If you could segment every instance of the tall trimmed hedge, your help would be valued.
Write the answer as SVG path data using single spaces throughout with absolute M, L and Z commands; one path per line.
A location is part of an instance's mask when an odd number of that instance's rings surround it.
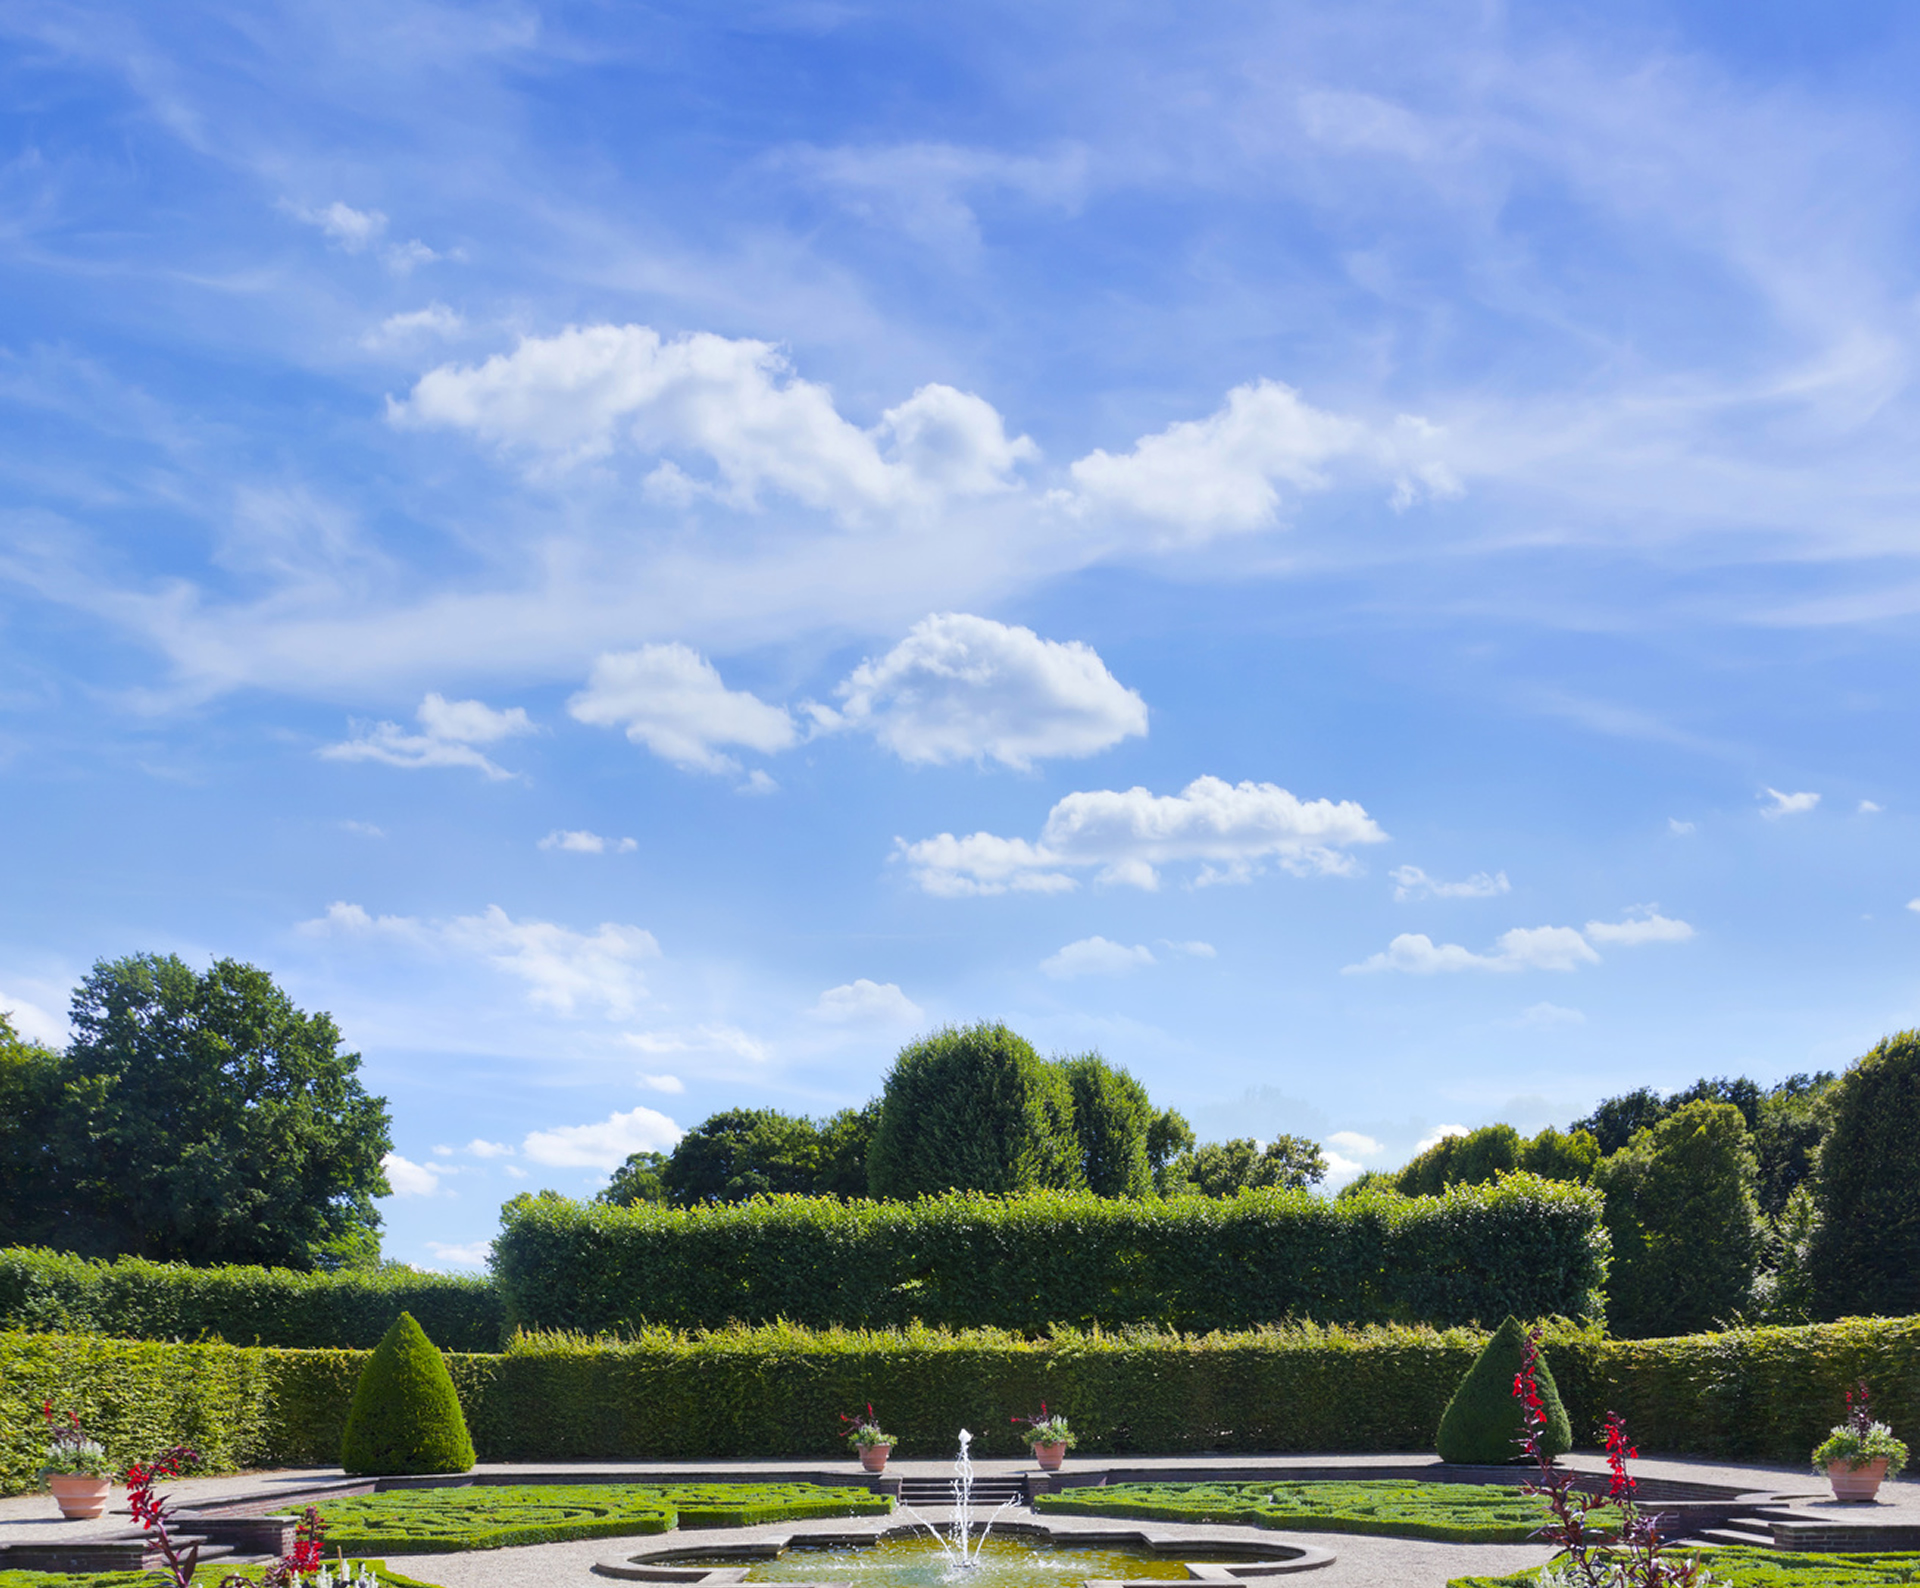
M 966 1193 L 908 1203 L 843 1203 L 830 1199 L 776 1198 L 735 1206 L 680 1210 L 525 1200 L 508 1207 L 493 1266 L 513 1324 L 623 1334 L 653 1326 L 711 1328 L 785 1320 L 813 1327 L 990 1326 L 1037 1334 L 1057 1324 L 1206 1331 L 1305 1319 L 1328 1324 L 1496 1322 L 1508 1313 L 1600 1319 L 1607 1252 L 1597 1193 L 1518 1174 L 1495 1185 L 1455 1188 L 1435 1199 L 1368 1196 L 1331 1202 L 1304 1191 L 1256 1190 L 1233 1199 L 1117 1200 L 1049 1191 L 1004 1198 Z
M 498 1350 L 505 1336 L 502 1304 L 490 1280 L 391 1270 L 327 1274 L 249 1266 L 198 1267 L 126 1257 L 104 1262 L 39 1248 L 0 1249 L 0 1328 L 99 1334 L 129 1339 L 193 1340 L 211 1337 L 239 1344 L 318 1348 L 375 1346 L 401 1311 L 411 1312 L 431 1337 L 453 1350 L 483 1352 Z
M 1021 1447 L 1007 1417 L 1046 1404 L 1070 1417 L 1087 1455 L 1213 1450 L 1354 1451 L 1430 1449 L 1445 1404 L 1487 1340 L 1473 1330 L 1291 1328 L 1199 1337 L 1066 1331 L 1041 1340 L 988 1330 L 954 1333 L 921 1327 L 872 1333 L 780 1326 L 696 1336 L 655 1331 L 622 1343 L 555 1335 L 520 1337 L 498 1356 L 446 1355 L 480 1460 L 845 1456 L 836 1413 L 872 1400 L 911 1456 L 946 1456 L 962 1426 L 979 1429 L 979 1453 L 1015 1456 Z M 0 1492 L 26 1490 L 43 1458 L 42 1400 L 75 1410 L 116 1459 L 149 1454 L 177 1440 L 196 1445 L 216 1469 L 332 1464 L 365 1353 L 188 1345 L 0 1333 Z M 1607 1409 L 1619 1409 L 1642 1450 L 1800 1463 L 1840 1414 L 1845 1388 L 1864 1377 L 1896 1432 L 1920 1431 L 1920 1317 L 1621 1343 L 1561 1322 L 1544 1339 L 1578 1444 L 1593 1444 Z

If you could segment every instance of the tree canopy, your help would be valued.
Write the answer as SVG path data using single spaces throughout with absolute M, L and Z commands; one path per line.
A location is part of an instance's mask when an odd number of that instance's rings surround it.
M 1813 1194 L 1819 1221 L 1811 1236 L 1810 1268 L 1815 1307 L 1824 1318 L 1853 1313 L 1904 1314 L 1920 1311 L 1920 1101 L 1920 1031 L 1906 1030 L 1884 1039 L 1840 1078 L 1831 1098 L 1832 1125 L 1819 1151 Z
M 47 1243 L 93 1255 L 129 1254 L 197 1263 L 251 1263 L 306 1268 L 377 1259 L 379 1217 L 372 1200 L 389 1192 L 380 1162 L 391 1146 L 385 1099 L 369 1096 L 358 1081 L 359 1054 L 342 1051 L 341 1036 L 328 1014 L 304 1014 L 260 969 L 223 958 L 200 975 L 178 957 L 145 954 L 97 964 L 72 997 L 73 1043 L 55 1062 L 60 1092 L 44 1117 L 58 1167 L 39 1215 Z M 47 1060 L 32 1056 L 8 1069 L 9 1084 L 43 1098 Z

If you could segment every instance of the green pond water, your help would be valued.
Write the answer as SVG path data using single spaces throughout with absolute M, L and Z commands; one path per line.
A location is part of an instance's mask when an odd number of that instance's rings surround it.
M 768 1583 L 806 1581 L 852 1582 L 858 1588 L 928 1588 L 964 1581 L 966 1588 L 1072 1588 L 1090 1578 L 1188 1580 L 1184 1560 L 1124 1550 L 1057 1547 L 1013 1536 L 989 1537 L 980 1549 L 978 1567 L 949 1575 L 945 1556 L 929 1537 L 889 1539 L 868 1547 L 793 1548 L 776 1559 L 752 1561 L 747 1581 Z

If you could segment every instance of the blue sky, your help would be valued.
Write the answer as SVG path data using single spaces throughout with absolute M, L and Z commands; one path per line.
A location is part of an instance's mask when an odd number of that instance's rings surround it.
M 88 5 L 0 4 L 0 768 L 9 820 L 0 998 L 29 1033 L 60 1039 L 67 993 L 94 959 L 149 949 L 250 959 L 339 1023 L 395 1114 L 387 1253 L 423 1265 L 473 1263 L 515 1189 L 591 1190 L 619 1158 L 736 1103 L 821 1113 L 869 1098 L 902 1041 L 943 1022 L 1002 1017 L 1050 1053 L 1099 1048 L 1213 1136 L 1303 1131 L 1329 1142 L 1341 1174 L 1396 1163 L 1445 1125 L 1562 1123 L 1619 1089 L 1837 1066 L 1920 1016 L 1914 613 L 1919 612 L 1915 19 L 1898 5 L 974 5 Z

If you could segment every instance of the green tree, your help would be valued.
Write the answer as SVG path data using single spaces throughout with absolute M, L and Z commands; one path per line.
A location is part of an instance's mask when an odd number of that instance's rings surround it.
M 1794 1192 L 1811 1181 L 1820 1149 L 1831 1123 L 1833 1101 L 1838 1078 L 1831 1072 L 1794 1074 L 1764 1094 L 1760 1102 L 1757 1120 L 1752 1126 L 1759 1171 L 1758 1198 L 1762 1211 L 1772 1218 L 1781 1219 Z
M 1181 1182 L 1175 1164 L 1195 1147 L 1198 1139 L 1189 1122 L 1176 1110 L 1169 1108 L 1155 1114 L 1149 1125 L 1147 1141 L 1147 1154 L 1156 1192 L 1162 1196 L 1172 1194 Z
M 1234 1197 L 1240 1190 L 1267 1187 L 1299 1189 L 1322 1180 L 1328 1168 L 1318 1144 L 1306 1138 L 1282 1135 L 1262 1148 L 1251 1138 L 1237 1138 L 1224 1142 L 1203 1144 L 1175 1161 L 1179 1176 L 1178 1191 L 1218 1198 Z
M 358 1079 L 359 1055 L 347 1052 L 330 1016 L 299 1011 L 265 971 L 231 960 L 218 960 L 201 976 L 176 956 L 139 955 L 97 965 L 75 993 L 57 1137 L 68 1175 L 74 1249 L 200 1263 L 252 1263 L 308 1268 L 363 1248 L 380 1223 L 372 1199 L 389 1193 L 380 1162 L 390 1148 L 385 1100 L 367 1095 Z
M 1831 1100 L 1832 1123 L 1820 1148 L 1813 1189 L 1820 1221 L 1811 1238 L 1810 1263 L 1813 1296 L 1818 1317 L 1920 1313 L 1920 1121 L 1920 1031 L 1906 1030 L 1885 1038 L 1840 1077 Z
M 1752 1296 L 1764 1232 L 1754 1193 L 1757 1167 L 1744 1117 L 1734 1104 L 1695 1100 L 1638 1135 L 1627 1148 L 1604 1161 L 1594 1181 L 1605 1195 L 1605 1219 L 1612 1241 L 1613 1265 L 1609 1285 L 1608 1322 L 1613 1333 L 1628 1339 L 1701 1331 L 1744 1312 Z
M 1598 1141 L 1590 1132 L 1578 1129 L 1563 1133 L 1549 1125 L 1525 1143 L 1521 1150 L 1519 1168 L 1545 1179 L 1585 1184 L 1592 1179 L 1602 1157 Z
M 837 1196 L 847 1199 L 864 1199 L 868 1193 L 867 1159 L 880 1116 L 880 1101 L 875 1098 L 859 1109 L 844 1108 L 819 1125 L 820 1156 L 815 1185 L 816 1194 Z
M 1513 1390 L 1521 1368 L 1526 1332 L 1511 1315 L 1490 1338 L 1445 1408 L 1437 1433 L 1435 1450 L 1444 1462 L 1474 1464 L 1501 1464 L 1515 1459 L 1524 1430 L 1523 1409 Z M 1535 1358 L 1535 1376 L 1546 1424 L 1541 1433 L 1541 1447 L 1551 1457 L 1571 1449 L 1571 1425 L 1543 1350 Z
M 343 1433 L 342 1466 L 351 1475 L 441 1474 L 467 1472 L 475 1465 L 475 1452 L 459 1400 L 443 1357 L 408 1311 L 401 1312 L 364 1365 L 349 1407 Z
M 598 1202 L 614 1206 L 645 1205 L 664 1206 L 668 1199 L 662 1175 L 668 1162 L 667 1155 L 654 1151 L 640 1151 L 630 1155 L 614 1173 L 608 1185 L 594 1198 Z
M 812 1120 L 771 1109 L 730 1109 L 712 1115 L 680 1139 L 660 1176 L 670 1202 L 680 1207 L 741 1201 L 759 1194 L 812 1194 L 821 1163 L 820 1133 Z
M 1602 1101 L 1591 1114 L 1574 1122 L 1570 1129 L 1590 1133 L 1599 1142 L 1603 1155 L 1610 1156 L 1625 1149 L 1640 1132 L 1658 1123 L 1672 1111 L 1662 1095 L 1650 1088 L 1643 1088 Z
M 0 1012 L 0 1245 L 64 1245 L 67 1171 L 57 1137 L 64 1080 L 60 1053 L 20 1038 L 7 1014 Z
M 1079 1145 L 1081 1174 L 1087 1187 L 1102 1197 L 1139 1197 L 1149 1195 L 1155 1186 L 1149 1151 L 1149 1139 L 1156 1117 L 1145 1088 L 1126 1071 L 1112 1067 L 1096 1052 L 1060 1061 L 1071 1088 L 1074 1131 Z
M 1074 1130 L 1072 1089 L 1064 1070 L 1040 1059 L 1029 1043 L 1002 1024 L 983 1023 L 944 1030 L 902 1048 L 883 1086 L 880 1116 L 868 1157 L 870 1195 L 903 1200 L 954 1189 L 1004 1193 L 1037 1188 L 1078 1189 L 1084 1186 L 1079 1143 Z
M 1440 1194 L 1450 1182 L 1454 1159 L 1465 1136 L 1457 1133 L 1442 1136 L 1430 1146 L 1418 1154 L 1399 1171 L 1394 1180 L 1395 1189 L 1403 1196 L 1430 1196 Z

